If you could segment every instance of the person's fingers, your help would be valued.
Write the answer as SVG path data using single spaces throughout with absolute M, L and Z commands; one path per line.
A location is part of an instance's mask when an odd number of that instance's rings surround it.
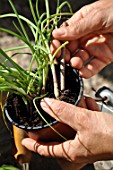
M 80 101 L 78 105 L 78 106 L 83 108 L 87 108 L 86 102 L 84 98 L 84 96 L 83 96 Z
M 100 110 L 97 103 L 96 103 L 95 99 L 92 98 L 87 96 L 83 96 L 81 99 L 79 104 L 77 105 L 80 107 L 90 109 L 93 111 L 100 111 Z
M 35 151 L 35 148 L 36 140 L 29 138 L 24 138 L 21 143 L 22 143 L 23 147 L 24 146 L 28 149 L 32 151 Z
M 75 57 L 78 56 L 84 61 L 82 62 L 86 62 L 90 57 L 90 56 L 87 51 L 83 49 L 79 49 L 76 55 L 75 56 Z
M 71 159 L 69 155 L 70 151 L 70 148 L 74 145 L 70 144 L 73 142 L 71 141 L 67 141 L 63 143 L 59 144 L 58 143 L 52 144 L 48 143 L 47 145 L 47 143 L 45 144 L 39 143 L 36 141 L 30 138 L 26 138 L 22 140 L 22 145 L 26 147 L 28 149 L 34 152 L 38 153 L 43 156 L 50 157 L 65 158 L 71 161 Z
M 82 68 L 83 64 L 83 60 L 78 56 L 74 57 L 73 56 L 70 60 L 70 64 L 73 68 L 80 69 Z
M 87 114 L 88 116 L 87 109 L 82 108 L 74 106 L 74 105 L 61 101 L 59 101 L 54 99 L 46 98 L 45 98 L 41 100 L 41 106 L 43 110 L 53 117 L 59 121 L 64 123 L 68 125 L 74 129 L 74 130 L 78 130 L 80 127 L 80 120 L 81 122 L 84 116 L 85 116 L 87 120 Z
M 84 158 L 81 162 L 79 155 L 83 152 L 83 154 L 86 150 L 86 149 L 80 142 L 78 138 L 78 135 L 77 135 L 74 140 L 69 140 L 62 143 L 51 144 L 49 143 L 41 143 L 29 138 L 26 138 L 22 140 L 22 145 L 23 145 L 28 149 L 41 155 L 41 156 L 52 157 L 63 158 L 67 159 L 67 160 L 72 162 L 72 161 L 77 163 L 81 163 L 80 162 L 84 164 L 84 160 L 86 161 Z M 74 154 L 72 153 L 75 152 Z
M 91 61 L 85 66 L 80 69 L 79 72 L 82 78 L 89 78 L 96 74 L 97 73 L 101 70 L 106 66 L 106 63 L 105 63 L 99 59 L 94 57 L 92 60 L 93 61 Z
M 90 58 L 90 56 L 86 50 L 80 49 L 79 49 L 77 53 L 70 59 L 70 65 L 74 68 L 81 69 L 89 58 Z
M 69 161 L 74 162 L 78 164 L 79 163 L 85 164 L 89 162 L 90 162 L 86 157 L 86 153 L 90 152 L 90 150 L 88 151 L 87 149 L 80 140 L 79 136 L 77 135 L 79 134 L 77 134 L 74 140 L 68 140 L 62 143 L 52 143 L 54 144 L 46 143 L 42 143 L 29 138 L 26 138 L 22 140 L 22 145 L 26 147 L 26 148 L 43 156 L 50 157 L 64 158 L 68 160 Z M 82 156 L 82 161 L 81 158 L 81 154 Z
M 100 110 L 97 103 L 96 102 L 93 98 L 87 97 L 86 96 L 85 100 L 87 107 L 87 108 L 92 110 L 93 111 L 100 111 Z
M 65 49 L 64 56 L 63 56 L 65 60 L 66 63 L 69 63 L 71 56 L 71 55 L 70 51 L 66 48 Z M 55 56 L 58 62 L 60 61 L 62 57 L 62 52 L 64 51 L 61 51 L 61 55 L 59 52 L 60 55 L 57 55 Z
M 106 39 L 106 43 L 112 52 L 113 53 L 113 45 L 112 47 L 113 41 L 113 33 L 107 33 L 109 34 L 104 34 L 104 35 Z M 113 55 L 112 56 L 112 61 L 113 59 Z
M 73 55 L 76 51 L 78 49 L 79 43 L 77 40 L 75 41 L 70 41 L 69 44 L 66 45 L 66 47 L 72 54 Z
M 68 63 L 70 60 L 71 55 L 69 50 L 66 48 L 65 49 L 65 54 L 64 58 L 66 63 Z
M 55 52 L 61 45 L 60 41 L 54 39 L 54 41 L 53 39 L 50 45 L 50 49 L 52 54 L 56 53 Z M 61 55 L 61 49 L 56 55 L 56 57 L 60 57 Z

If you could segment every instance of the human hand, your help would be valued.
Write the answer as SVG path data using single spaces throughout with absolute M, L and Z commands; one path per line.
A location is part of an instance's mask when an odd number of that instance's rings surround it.
M 107 0 L 102 0 L 83 7 L 77 12 L 68 20 L 65 22 L 67 22 L 67 26 L 63 26 L 53 31 L 53 35 L 54 39 L 52 43 L 52 52 L 54 52 L 56 48 L 60 45 L 60 41 L 57 40 L 67 40 L 70 42 L 69 43 L 66 47 L 66 58 L 65 56 L 66 62 L 67 62 L 75 68 L 79 69 L 80 73 L 83 78 L 89 78 L 96 74 L 97 73 L 106 66 L 113 61 L 113 50 L 112 46 L 113 36 L 113 18 L 112 9 L 113 1 L 111 0 L 105 1 Z M 59 57 L 61 54 L 61 52 L 59 52 L 56 57 Z M 61 33 L 64 32 L 62 36 Z
M 113 146 L 112 148 L 113 140 L 113 117 L 111 114 L 100 112 L 99 111 L 97 104 L 90 98 L 86 98 L 86 100 L 83 106 L 89 108 L 87 109 L 79 107 L 66 103 L 62 101 L 59 101 L 52 99 L 45 98 L 41 103 L 42 108 L 48 113 L 59 121 L 64 123 L 68 125 L 73 128 L 76 132 L 75 138 L 73 140 L 69 140 L 65 141 L 62 143 L 43 143 L 36 141 L 32 139 L 24 139 L 22 142 L 23 145 L 29 149 L 38 153 L 41 155 L 51 157 L 64 158 L 77 164 L 83 164 L 83 165 L 94 162 L 100 160 L 108 160 L 113 158 Z M 54 114 L 53 112 L 52 110 L 54 110 Z

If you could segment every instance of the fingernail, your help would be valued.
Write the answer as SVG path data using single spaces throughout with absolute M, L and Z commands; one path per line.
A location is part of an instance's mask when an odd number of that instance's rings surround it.
M 50 106 L 52 102 L 52 99 L 48 98 L 45 98 L 41 100 L 41 107 L 46 108 Z
M 64 29 L 61 28 L 53 30 L 53 34 L 52 32 L 53 36 L 58 35 L 56 36 L 61 36 L 65 34 L 65 33 Z

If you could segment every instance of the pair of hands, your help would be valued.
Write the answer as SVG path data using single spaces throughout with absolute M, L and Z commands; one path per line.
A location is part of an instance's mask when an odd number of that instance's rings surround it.
M 38 153 L 44 156 L 50 156 L 55 157 L 64 158 L 70 161 L 80 164 L 83 166 L 88 163 L 94 162 L 100 160 L 108 160 L 113 158 L 113 146 L 112 148 L 113 140 L 113 116 L 106 113 L 100 112 L 96 103 L 93 99 L 87 98 L 81 102 L 80 106 L 78 107 L 63 102 L 45 98 L 46 102 L 42 101 L 41 104 L 42 108 L 49 114 L 61 122 L 65 123 L 71 127 L 77 132 L 75 137 L 73 140 L 69 140 L 59 144 L 59 143 L 42 144 L 39 142 L 29 138 L 23 140 L 21 143 L 29 149 Z M 51 49 L 54 51 L 59 45 L 59 40 L 67 40 L 70 42 L 66 47 L 66 62 L 68 62 L 75 68 L 79 69 L 81 76 L 85 78 L 88 78 L 94 75 L 107 65 L 113 61 L 113 46 L 112 48 L 113 40 L 113 12 L 112 14 L 113 6 L 113 0 L 101 0 L 86 6 L 82 8 L 71 17 L 67 22 L 68 26 L 57 29 L 53 31 L 53 35 L 54 39 L 52 43 Z M 54 114 L 50 111 L 54 109 Z M 89 60 L 93 55 L 93 59 Z M 55 57 L 59 57 L 59 55 Z M 37 150 L 34 149 L 37 148 Z

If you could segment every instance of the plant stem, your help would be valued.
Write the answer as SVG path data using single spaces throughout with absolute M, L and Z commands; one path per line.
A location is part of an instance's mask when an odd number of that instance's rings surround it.
M 62 52 L 60 63 L 60 90 L 63 91 L 65 90 L 65 47 L 63 47 Z
M 53 62 L 51 65 L 51 69 L 53 77 L 54 91 L 55 98 L 58 99 L 59 95 L 58 84 L 56 73 L 55 66 Z M 53 58 L 51 57 L 53 56 L 49 55 L 50 58 Z
M 61 89 L 59 90 L 64 91 L 65 89 L 65 51 L 66 49 L 64 45 L 62 52 L 60 63 L 60 87 Z M 63 22 L 62 26 L 66 27 L 67 25 L 67 23 L 65 22 Z

